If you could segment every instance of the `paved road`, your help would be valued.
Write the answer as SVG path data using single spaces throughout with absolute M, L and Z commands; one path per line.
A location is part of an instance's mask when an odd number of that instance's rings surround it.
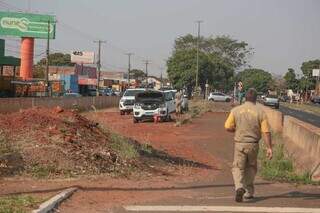
M 297 110 L 296 110 L 283 106 L 280 103 L 280 106 L 279 111 L 280 111 L 285 115 L 289 115 L 303 121 L 311 124 L 315 126 L 320 127 L 320 116 L 318 116 L 314 114 L 309 113 Z
M 199 134 L 208 137 L 196 138 L 191 139 L 205 150 L 210 150 L 211 153 L 219 159 L 222 165 L 220 174 L 215 179 L 204 182 L 188 184 L 182 184 L 176 190 L 192 190 L 194 194 L 183 196 L 173 198 L 169 196 L 155 202 L 141 203 L 134 205 L 124 206 L 119 209 L 114 212 L 298 212 L 302 213 L 307 212 L 314 212 L 320 213 L 320 187 L 316 186 L 296 186 L 289 184 L 274 183 L 262 180 L 261 178 L 257 178 L 256 191 L 256 198 L 252 201 L 239 204 L 234 202 L 233 182 L 230 170 L 233 156 L 233 140 L 231 134 L 226 134 L 223 128 L 223 123 L 225 119 L 225 115 L 212 114 L 195 121 L 196 125 L 195 130 Z

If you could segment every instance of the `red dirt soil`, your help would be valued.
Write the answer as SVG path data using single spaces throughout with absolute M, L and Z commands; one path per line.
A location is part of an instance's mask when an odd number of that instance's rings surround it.
M 134 139 L 142 143 L 150 144 L 155 148 L 165 151 L 172 155 L 182 157 L 212 166 L 212 167 L 217 168 L 217 161 L 213 156 L 201 149 L 194 143 L 190 141 L 190 137 L 198 138 L 207 137 L 193 131 L 195 124 L 191 123 L 178 127 L 174 126 L 175 122 L 166 122 L 160 123 L 146 122 L 135 124 L 132 122 L 132 115 L 120 116 L 118 112 L 108 112 L 100 111 L 100 112 L 85 114 L 88 119 L 93 120 L 108 128 L 118 133 Z M 189 134 L 192 130 L 192 136 Z

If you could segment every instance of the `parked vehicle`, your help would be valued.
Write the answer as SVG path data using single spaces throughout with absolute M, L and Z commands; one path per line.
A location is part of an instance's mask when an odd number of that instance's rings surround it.
M 171 92 L 170 91 L 164 92 L 153 90 L 148 90 L 141 93 L 136 94 L 135 99 L 135 103 L 133 109 L 133 123 L 137 123 L 144 120 L 153 119 L 155 115 L 156 116 L 160 117 L 160 121 L 170 120 L 170 113 L 175 111 L 174 110 L 174 102 L 171 100 L 175 100 L 174 99 Z
M 120 98 L 119 106 L 120 114 L 123 115 L 126 113 L 129 113 L 133 111 L 133 107 L 135 102 L 135 96 L 139 93 L 143 92 L 146 90 L 143 88 L 139 88 L 135 89 L 127 89 L 124 93 L 121 99 Z
M 266 106 L 271 106 L 276 108 L 277 110 L 279 107 L 279 98 L 275 95 L 267 95 L 263 100 L 263 104 Z
M 209 101 L 215 101 L 230 102 L 232 98 L 232 97 L 223 93 L 217 92 L 213 92 L 212 94 L 211 92 L 208 98 Z
M 65 92 L 64 97 L 82 97 L 82 95 L 78 93 L 66 93 Z
M 182 102 L 181 104 L 182 110 L 183 112 L 187 112 L 189 110 L 189 106 L 188 95 L 184 94 L 182 98 Z M 167 89 L 163 89 L 163 92 L 171 92 L 173 97 L 173 101 L 172 101 L 173 103 L 172 104 L 174 108 L 174 109 L 173 113 L 175 110 L 175 95 L 177 92 L 177 90 L 171 89 L 165 90 Z
M 168 91 L 163 91 L 165 98 L 166 107 L 167 107 L 169 114 L 175 112 L 175 92 L 171 90 L 166 90 Z
M 313 96 L 311 99 L 312 102 L 316 104 L 320 104 L 320 96 Z

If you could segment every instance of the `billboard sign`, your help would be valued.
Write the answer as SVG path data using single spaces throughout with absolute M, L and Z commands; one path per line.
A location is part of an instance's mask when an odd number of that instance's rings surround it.
M 71 54 L 71 61 L 72 63 L 83 64 L 94 64 L 95 55 L 94 52 L 89 52 L 77 51 L 73 51 Z
M 313 69 L 312 76 L 315 77 L 319 77 L 320 75 L 320 69 Z
M 0 35 L 8 36 L 25 37 L 30 37 L 34 38 L 47 39 L 48 35 L 48 29 L 49 31 L 49 38 L 54 40 L 55 36 L 55 17 L 48 15 L 32 14 L 28 13 L 8 12 L 0 12 Z

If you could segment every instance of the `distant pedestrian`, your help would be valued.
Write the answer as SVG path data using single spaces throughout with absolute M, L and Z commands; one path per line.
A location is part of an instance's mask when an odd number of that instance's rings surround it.
M 235 200 L 238 202 L 242 202 L 243 198 L 248 199 L 252 199 L 254 195 L 254 181 L 257 171 L 257 157 L 259 149 L 259 142 L 262 136 L 267 148 L 267 156 L 270 160 L 273 155 L 270 129 L 266 115 L 262 108 L 256 105 L 257 95 L 257 91 L 252 88 L 247 91 L 245 98 L 247 99 L 244 104 L 232 109 L 225 123 L 225 128 L 231 132 L 235 132 L 234 161 L 232 171 L 236 191 Z
M 182 98 L 183 96 L 181 91 L 179 89 L 175 95 L 175 102 L 176 110 L 176 114 L 178 117 L 181 113 L 182 109 L 181 110 L 182 106 Z

